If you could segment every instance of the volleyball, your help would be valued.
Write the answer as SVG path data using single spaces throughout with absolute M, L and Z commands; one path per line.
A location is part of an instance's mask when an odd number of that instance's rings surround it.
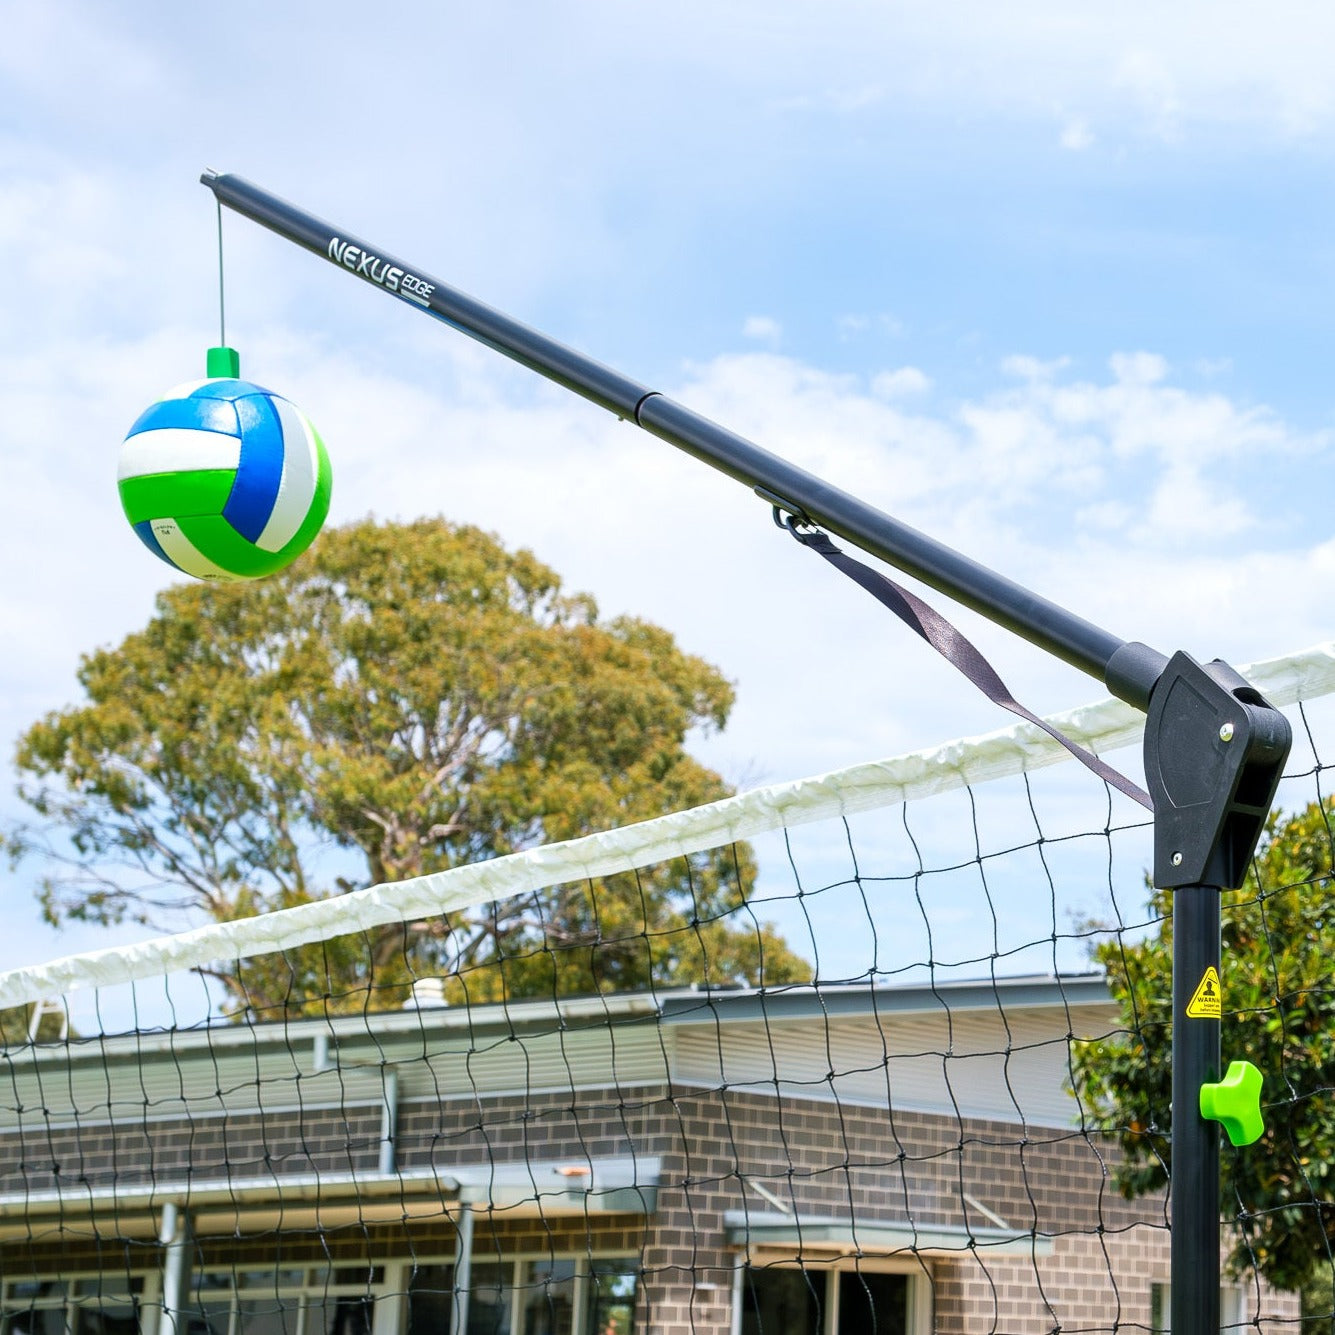
M 329 513 L 332 474 L 324 444 L 311 422 L 288 400 L 254 384 L 236 378 L 213 378 L 175 387 L 145 411 L 132 426 L 120 449 L 118 481 L 122 506 L 136 533 L 152 553 L 184 573 L 203 580 L 243 580 L 268 576 L 287 566 L 311 544 Z

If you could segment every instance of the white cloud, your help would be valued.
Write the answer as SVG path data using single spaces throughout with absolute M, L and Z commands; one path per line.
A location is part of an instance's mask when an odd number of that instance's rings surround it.
M 1062 148 L 1077 152 L 1086 150 L 1094 144 L 1095 138 L 1087 122 L 1080 118 L 1074 118 L 1064 123 L 1059 138 Z
M 251 336 L 243 342 L 247 370 L 302 402 L 327 436 L 336 458 L 335 519 L 439 511 L 479 522 L 537 550 L 611 610 L 639 610 L 679 630 L 686 642 L 744 680 L 735 729 L 714 746 L 734 772 L 757 768 L 773 778 L 939 739 L 952 723 L 924 705 L 905 717 L 891 708 L 870 731 L 859 708 L 842 717 L 823 701 L 883 698 L 863 645 L 879 614 L 781 540 L 750 493 L 463 340 L 401 313 L 352 285 L 323 298 L 343 321 L 338 335 L 319 336 L 307 307 L 287 325 L 283 289 L 305 288 L 309 268 L 254 229 L 229 228 L 229 256 Z M 687 366 L 675 387 L 682 400 L 898 517 L 1046 589 L 1060 577 L 1226 534 L 1264 541 L 1251 493 L 1232 470 L 1238 462 L 1263 457 L 1273 469 L 1297 469 L 1324 439 L 1302 435 L 1267 408 L 1181 388 L 1164 358 L 1143 351 L 1117 355 L 1101 376 L 1076 376 L 1068 359 L 1005 358 L 995 385 L 967 398 L 924 399 L 933 382 L 921 367 L 901 364 L 855 376 L 761 350 Z M 213 333 L 213 258 L 207 226 L 184 221 L 162 200 L 162 228 L 140 229 L 134 200 L 105 176 L 74 168 L 0 181 L 0 224 L 13 255 L 10 301 L 0 304 L 0 391 L 9 480 L 0 507 L 13 552 L 41 554 L 32 576 L 0 590 L 0 616 L 29 647 L 4 668 L 7 735 L 69 695 L 77 652 L 114 639 L 143 620 L 163 576 L 122 524 L 110 479 L 119 438 L 150 395 L 193 374 Z M 833 646 L 838 686 L 794 660 L 778 673 L 770 634 L 797 610 L 812 639 Z M 765 721 L 788 691 L 821 726 L 792 725 L 776 737 Z M 917 662 L 918 650 L 877 624 L 878 651 Z M 756 340 L 776 341 L 783 332 L 773 316 L 752 315 L 744 328 Z M 78 304 L 52 298 L 60 273 L 75 274 L 87 300 Z M 919 663 L 910 678 L 924 695 L 939 695 L 935 664 Z M 685 533 L 709 534 L 708 555 L 689 557 Z M 1293 640 L 1277 626 L 1266 651 Z
M 873 394 L 883 399 L 893 399 L 926 393 L 931 387 L 931 379 L 923 372 L 914 366 L 905 366 L 889 371 L 882 372 L 873 377 L 871 387 Z
M 1330 491 L 1327 438 L 1215 381 L 1201 393 L 1154 351 L 1091 361 L 994 353 L 1018 344 L 1007 312 L 935 329 L 913 290 L 980 280 L 954 268 L 976 237 L 966 202 L 994 189 L 1003 224 L 1017 197 L 942 144 L 1028 167 L 1024 144 L 1100 150 L 1060 169 L 1091 173 L 1131 139 L 1216 135 L 1223 145 L 1329 133 L 1335 101 L 1335 12 L 1244 5 L 1002 6 L 868 3 L 618 5 L 425 7 L 414 17 L 420 50 L 468 50 L 445 82 L 404 78 L 400 50 L 365 48 L 347 0 L 330 0 L 313 26 L 277 6 L 248 5 L 243 21 L 211 26 L 189 6 L 161 10 L 26 0 L 10 8 L 0 64 L 0 247 L 7 261 L 0 311 L 0 524 L 12 577 L 0 591 L 9 652 L 0 665 L 0 734 L 74 697 L 77 654 L 141 626 L 167 577 L 123 524 L 111 479 L 119 437 L 149 397 L 197 371 L 216 322 L 213 200 L 193 180 L 204 164 L 242 171 L 321 212 L 326 208 L 402 253 L 449 265 L 445 276 L 582 346 L 616 350 L 626 336 L 604 304 L 634 285 L 633 319 L 664 333 L 658 386 L 834 483 L 1121 634 L 1243 662 L 1330 635 L 1322 599 L 1335 563 L 1319 501 Z M 780 779 L 995 727 L 1005 720 L 864 595 L 779 532 L 749 490 L 357 285 L 331 281 L 317 260 L 228 215 L 229 317 L 247 372 L 294 396 L 322 427 L 335 458 L 335 519 L 442 512 L 531 547 L 605 608 L 651 616 L 740 682 L 733 727 L 702 749 L 727 774 Z M 1024 700 L 1046 711 L 1099 695 L 1099 686 L 966 612 L 957 617 Z M 839 190 L 910 154 L 933 165 L 900 181 L 912 252 Z M 736 295 L 685 318 L 673 278 L 700 266 L 715 295 L 736 278 Z M 878 281 L 829 296 L 808 290 L 840 267 Z M 711 329 L 756 339 L 747 356 L 714 356 Z M 1247 364 L 1226 338 L 1173 350 L 1186 366 L 1198 350 Z M 725 241 L 755 237 L 756 272 L 737 272 Z M 1042 288 L 1034 308 L 1060 310 L 1065 292 Z M 1148 304 L 1124 317 L 1158 328 Z
M 334 520 L 438 513 L 480 524 L 552 562 L 572 588 L 592 590 L 606 615 L 628 610 L 660 622 L 739 682 L 731 728 L 697 747 L 707 762 L 755 782 L 796 776 L 1003 726 L 996 710 L 870 598 L 771 526 L 765 506 L 746 490 L 665 444 L 563 393 L 512 376 L 502 362 L 459 338 L 439 338 L 440 383 L 406 379 L 311 335 L 277 331 L 248 346 L 250 364 L 309 411 L 327 438 L 335 463 Z M 1120 635 L 1242 662 L 1312 642 L 1329 633 L 1324 610 L 1308 591 L 1330 582 L 1335 541 L 1294 542 L 1255 522 L 1246 492 L 1224 493 L 1235 450 L 1203 451 L 1195 434 L 1204 432 L 1301 479 L 1306 442 L 1273 414 L 1175 386 L 1167 365 L 1147 354 L 1119 357 L 1102 377 L 1079 379 L 1053 364 L 970 399 L 911 413 L 883 394 L 884 378 L 832 373 L 791 358 L 758 351 L 692 365 L 668 393 Z M 119 433 L 194 335 L 178 329 L 132 345 L 69 340 L 32 349 L 31 359 L 0 361 L 0 397 L 8 404 L 6 452 L 20 465 L 0 498 L 0 523 L 25 574 L 0 591 L 0 618 L 23 649 L 0 664 L 0 722 L 11 735 L 45 709 L 73 699 L 74 656 L 142 625 L 164 576 L 119 516 L 110 474 Z M 980 645 L 1021 700 L 1044 712 L 1098 697 L 1102 688 L 935 594 L 928 597 Z M 1181 510 L 1210 514 L 1210 531 L 1192 531 Z
M 773 22 L 758 4 L 731 5 L 722 11 L 702 0 L 690 0 L 674 9 L 675 22 L 663 25 L 650 9 L 641 11 L 668 50 L 695 63 L 704 76 L 720 75 L 767 92 L 770 105 L 785 113 L 901 115 L 906 106 L 953 116 L 983 109 L 1051 121 L 1054 107 L 1081 107 L 1080 117 L 1057 112 L 1059 131 L 1067 148 L 1084 147 L 1091 120 L 1127 133 L 1171 140 L 1198 129 L 1249 127 L 1278 136 L 1314 136 L 1329 127 L 1335 103 L 1335 71 L 1327 55 L 1335 41 L 1335 12 L 1297 0 L 1280 0 L 1262 9 L 1243 0 L 1192 1 L 1168 7 L 1146 0 L 1111 6 L 1057 6 L 1049 0 L 1026 0 L 1004 6 L 969 0 L 946 11 L 927 0 L 889 6 L 851 0 L 786 6 L 783 22 Z
M 847 313 L 838 317 L 836 325 L 840 338 L 846 340 L 853 340 L 869 333 L 894 338 L 904 337 L 906 331 L 904 323 L 894 315 L 884 312 L 872 315 L 864 313 Z
M 678 631 L 688 645 L 744 679 L 737 727 L 720 745 L 743 764 L 782 776 L 939 738 L 952 728 L 948 717 L 919 704 L 906 716 L 890 708 L 868 732 L 861 702 L 882 697 L 878 668 L 863 650 L 868 632 L 894 656 L 916 656 L 858 590 L 831 584 L 830 574 L 770 528 L 764 508 L 743 488 L 584 403 L 545 389 L 513 396 L 503 365 L 461 340 L 441 340 L 442 390 L 406 380 L 290 333 L 251 344 L 247 359 L 309 412 L 329 441 L 336 465 L 334 519 L 438 512 L 493 528 L 513 543 L 531 546 L 611 611 L 641 611 Z M 1245 558 L 1222 534 L 1257 527 L 1246 490 L 1229 491 L 1229 465 L 1239 451 L 1279 468 L 1298 468 L 1308 444 L 1273 415 L 1153 380 L 1041 378 L 932 411 L 907 412 L 885 393 L 887 382 L 919 386 L 917 368 L 899 368 L 866 382 L 767 353 L 725 356 L 689 369 L 675 396 L 806 469 L 1046 591 L 1059 584 L 1078 594 L 1077 572 L 1117 588 L 1129 563 L 1153 570 L 1176 540 L 1171 531 L 1219 530 L 1194 568 L 1230 570 Z M 9 443 L 21 467 L 0 502 L 13 550 L 42 555 L 27 579 L 6 586 L 1 613 L 32 647 L 4 667 L 10 733 L 31 709 L 67 698 L 75 653 L 119 636 L 144 618 L 151 590 L 165 581 L 119 516 L 111 480 L 116 443 L 151 389 L 170 382 L 179 330 L 115 350 L 73 341 L 3 367 Z M 820 675 L 772 654 L 794 616 L 812 642 L 828 646 Z M 793 720 L 777 738 L 765 721 L 791 689 L 811 697 L 814 726 Z M 1137 587 L 1135 612 L 1175 632 L 1186 629 L 1166 597 L 1163 608 L 1144 589 Z M 1267 634 L 1267 651 L 1302 638 L 1278 620 Z M 1150 361 L 1132 358 L 1117 365 L 1143 373 Z M 1300 549 L 1289 556 L 1296 573 L 1308 558 Z M 49 533 L 52 514 L 63 516 L 57 541 Z M 1265 554 L 1264 531 L 1256 531 L 1252 546 Z M 53 368 L 80 366 L 73 380 Z M 851 702 L 843 722 L 835 698 Z
M 743 326 L 743 333 L 746 338 L 775 345 L 780 342 L 782 335 L 782 326 L 777 320 L 767 316 L 753 315 L 746 319 Z
M 1109 364 L 1117 380 L 1124 384 L 1152 385 L 1161 382 L 1168 373 L 1168 364 L 1162 356 L 1145 352 L 1115 353 L 1110 359 Z
M 1033 381 L 1049 381 L 1069 365 L 1069 358 L 1057 358 L 1044 361 L 1025 354 L 1012 354 L 1001 359 L 1000 368 L 1003 374 L 1019 379 Z
M 53 95 L 58 89 L 52 76 L 58 73 L 66 91 L 99 97 L 107 107 L 148 90 L 160 90 L 172 80 L 172 70 L 157 60 L 146 45 L 120 30 L 106 7 L 67 0 L 49 4 L 46 0 L 10 0 L 5 9 L 5 41 L 0 44 L 0 70 L 11 84 L 39 94 Z
M 1133 49 L 1125 52 L 1116 63 L 1112 77 L 1113 89 L 1126 91 L 1153 132 L 1163 139 L 1171 141 L 1179 137 L 1183 110 L 1174 75 L 1170 71 L 1167 59 L 1160 52 L 1142 49 Z

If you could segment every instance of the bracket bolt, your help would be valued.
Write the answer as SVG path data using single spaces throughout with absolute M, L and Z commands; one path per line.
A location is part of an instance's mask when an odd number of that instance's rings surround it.
M 1175 852 L 1172 854 L 1171 861 L 1173 866 L 1180 866 L 1183 861 L 1183 854 L 1180 852 Z
M 1220 740 L 1226 743 L 1233 739 L 1235 731 L 1233 722 L 1226 722 L 1220 727 L 1219 732 Z

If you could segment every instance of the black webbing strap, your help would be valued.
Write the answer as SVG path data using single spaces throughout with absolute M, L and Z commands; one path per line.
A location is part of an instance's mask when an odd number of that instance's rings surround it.
M 1152 812 L 1153 806 L 1150 796 L 1136 784 L 1016 701 L 989 662 L 957 628 L 917 596 L 837 548 L 826 534 L 790 517 L 780 522 L 801 543 L 819 554 L 884 604 L 996 704 L 1045 731 L 1100 778 Z

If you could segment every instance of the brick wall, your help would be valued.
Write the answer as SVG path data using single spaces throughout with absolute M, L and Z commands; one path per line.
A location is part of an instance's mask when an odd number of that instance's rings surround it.
M 343 1111 L 332 1109 L 150 1121 L 52 1127 L 32 1118 L 20 1134 L 0 1135 L 0 1193 L 62 1191 L 76 1202 L 83 1189 L 116 1186 L 128 1189 L 155 1184 L 325 1172 L 374 1171 L 379 1155 L 382 1113 L 376 1105 Z
M 725 1213 L 777 1214 L 772 1195 L 796 1217 L 851 1219 L 857 1224 L 959 1231 L 959 1248 L 927 1255 L 939 1335 L 984 1331 L 1107 1331 L 1149 1324 L 1149 1283 L 1167 1276 L 1168 1238 L 1162 1198 L 1125 1202 L 1110 1185 L 1114 1147 L 1075 1132 L 844 1105 L 748 1091 L 657 1087 L 406 1104 L 400 1113 L 396 1153 L 401 1170 L 495 1164 L 653 1156 L 662 1162 L 654 1217 L 596 1214 L 557 1217 L 540 1213 L 541 1201 L 478 1218 L 476 1255 L 612 1252 L 642 1257 L 645 1310 L 640 1328 L 658 1335 L 726 1335 L 736 1254 L 726 1238 Z M 0 1138 L 0 1192 L 61 1189 L 71 1200 L 61 1240 L 0 1243 L 0 1273 L 91 1268 L 117 1256 L 109 1218 L 93 1229 L 77 1224 L 80 1190 L 261 1176 L 374 1170 L 379 1156 L 380 1109 L 366 1106 L 105 1127 L 51 1128 Z M 440 1215 L 316 1226 L 291 1215 L 252 1239 L 201 1237 L 198 1264 L 288 1262 L 449 1256 L 455 1235 L 442 1200 Z M 1046 1240 L 1032 1255 L 1005 1255 L 988 1246 L 969 1247 L 966 1230 L 995 1230 L 998 1222 Z M 152 1238 L 141 1229 L 112 1267 L 151 1264 Z M 1278 1320 L 1297 1314 L 1291 1299 L 1265 1293 L 1261 1313 Z M 829 1264 L 832 1251 L 811 1246 L 802 1259 Z M 784 1260 L 784 1253 L 765 1251 L 756 1262 Z
M 935 1335 L 972 1335 L 986 1330 L 991 1335 L 1026 1335 L 1062 1331 L 1099 1332 L 1150 1330 L 1152 1284 L 1167 1284 L 1169 1276 L 1168 1243 L 1160 1228 L 1140 1226 L 1094 1236 L 1070 1234 L 1055 1240 L 1050 1254 L 1033 1262 L 1018 1258 L 988 1258 L 982 1252 L 965 1258 L 938 1262 L 934 1267 Z M 1285 1335 L 1299 1329 L 1299 1297 L 1239 1281 L 1244 1328 L 1259 1335 Z

